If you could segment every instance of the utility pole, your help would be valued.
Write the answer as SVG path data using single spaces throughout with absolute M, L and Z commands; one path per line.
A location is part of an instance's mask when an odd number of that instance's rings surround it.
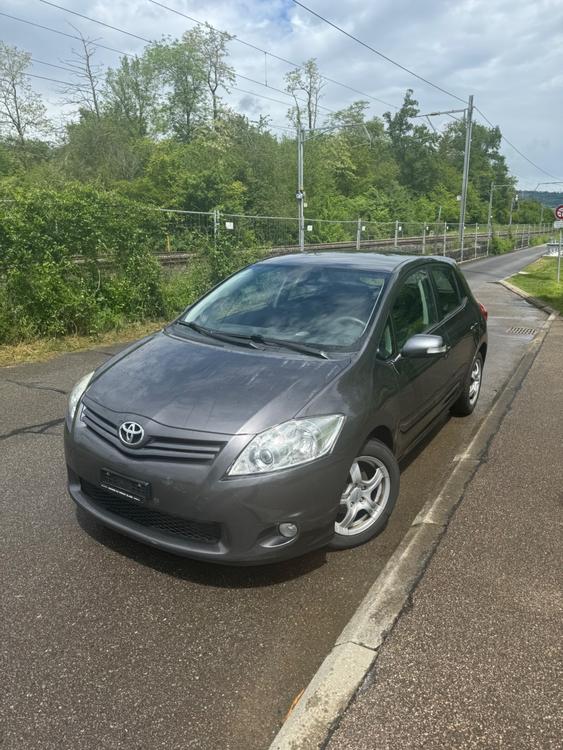
M 466 124 L 466 131 L 463 173 L 460 210 L 459 231 L 461 258 L 463 261 L 463 251 L 466 205 L 470 157 L 472 128 L 473 120 L 473 95 L 470 95 L 469 97 L 465 120 Z
M 514 207 L 515 199 L 517 200 L 517 192 L 516 194 L 512 196 L 510 207 L 509 218 L 509 232 L 510 232 L 512 224 L 513 212 Z
M 362 221 L 360 217 L 359 217 L 357 221 L 356 240 L 356 250 L 359 251 L 361 246 L 362 225 Z
M 488 224 L 487 241 L 487 255 L 489 251 L 489 247 L 492 235 L 492 213 L 493 197 L 494 185 L 495 185 L 494 181 L 491 181 L 489 200 L 488 217 L 487 226 Z
M 513 183 L 495 183 L 493 179 L 493 181 L 491 181 L 489 198 L 488 221 L 487 251 L 487 255 L 489 251 L 489 247 L 493 232 L 492 231 L 493 225 L 492 221 L 493 217 L 493 197 L 495 188 L 508 187 L 513 187 Z
M 304 158 L 304 148 L 305 132 L 300 123 L 297 132 L 297 156 L 298 160 L 297 171 L 297 189 L 296 196 L 298 207 L 298 222 L 299 244 L 300 251 L 304 253 L 304 193 L 303 174 L 304 168 L 303 164 Z

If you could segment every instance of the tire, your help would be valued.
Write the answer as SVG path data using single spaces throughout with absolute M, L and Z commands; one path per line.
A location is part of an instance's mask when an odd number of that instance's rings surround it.
M 352 464 L 342 496 L 341 507 L 336 519 L 334 536 L 328 546 L 332 549 L 344 549 L 356 547 L 370 540 L 383 530 L 394 507 L 399 493 L 400 477 L 398 462 L 390 449 L 378 440 L 369 440 Z
M 451 408 L 452 415 L 461 417 L 470 415 L 474 410 L 479 398 L 482 383 L 483 365 L 483 357 L 479 351 L 475 356 L 468 374 L 462 393 Z

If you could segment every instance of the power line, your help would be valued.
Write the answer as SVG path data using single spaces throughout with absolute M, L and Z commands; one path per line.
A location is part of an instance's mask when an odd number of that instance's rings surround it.
M 23 73 L 24 76 L 43 80 L 53 82 L 59 84 L 76 88 L 84 88 L 79 84 L 73 83 L 66 81 L 61 81 L 60 79 L 56 79 L 36 74 L 30 73 Z M 7 79 L 1 79 L 5 81 Z
M 253 83 L 267 88 L 282 94 L 289 97 L 294 98 L 293 95 L 288 92 L 283 90 L 261 82 L 238 73 L 235 73 L 236 77 Z M 323 105 L 317 104 L 317 109 L 322 109 L 333 114 L 336 114 L 335 110 L 328 108 Z M 295 97 L 296 100 L 300 102 L 307 103 L 307 100 L 299 97 Z M 288 102 L 278 102 L 287 106 Z M 258 96 L 263 96 L 259 94 L 255 94 Z M 276 99 L 271 101 L 277 101 Z
M 150 40 L 128 31 L 114 26 L 99 20 L 95 19 L 73 10 L 46 0 L 38 0 L 42 3 L 79 17 L 110 29 L 127 35 L 138 40 L 148 43 L 150 43 Z
M 251 91 L 246 90 L 235 86 L 232 86 L 233 89 L 246 94 L 254 96 L 276 103 L 280 104 L 286 107 L 288 103 L 268 96 Z
M 70 72 L 76 73 L 76 71 L 69 67 L 55 64 L 32 57 L 31 62 L 35 64 L 39 64 L 51 67 Z
M 75 35 L 34 22 L 11 15 L 0 11 L 0 15 L 22 23 L 48 31 L 74 40 L 82 41 L 80 36 Z M 96 42 L 96 47 L 127 56 L 133 56 L 129 53 L 126 53 L 111 47 Z
M 80 17 L 84 19 L 138 39 L 150 45 L 151 40 L 132 33 L 124 29 L 111 25 L 99 20 L 85 15 L 59 5 L 48 0 L 38 0 L 42 3 L 53 7 Z M 275 91 L 291 98 L 293 98 L 290 93 L 249 77 L 236 73 L 237 78 L 241 78 L 253 83 Z M 281 102 L 268 96 L 263 96 L 255 92 L 243 92 L 248 93 L 287 106 L 287 102 Z M 317 108 L 335 114 L 335 110 L 329 108 L 319 104 L 318 103 Z M 113 50 L 120 54 L 128 56 L 128 53 L 118 50 Z M 306 103 L 305 99 L 295 97 L 297 101 Z M 79 40 L 80 37 L 72 35 L 67 35 Z M 104 45 L 97 45 L 101 47 Z
M 557 176 L 545 170 L 529 158 L 504 135 L 502 133 L 499 128 L 499 130 L 502 140 L 503 140 L 526 161 L 535 168 L 547 176 L 551 177 L 556 180 L 558 180 Z M 479 108 L 475 107 L 477 111 L 490 126 L 494 128 L 499 126 L 495 126 L 484 114 Z
M 115 26 L 60 5 L 49 0 L 39 0 L 41 3 L 63 11 L 110 29 L 129 36 L 144 42 L 150 44 L 151 40 L 131 32 L 125 29 Z M 295 63 L 285 59 L 259 47 L 243 40 L 236 36 L 232 36 L 232 39 L 292 66 L 298 68 L 303 67 Z M 365 96 L 391 107 L 396 108 L 396 105 L 391 104 L 334 80 L 326 77 L 322 76 L 325 80 L 345 87 L 363 96 Z M 205 23 L 186 14 L 154 0 L 148 0 L 152 3 L 186 18 L 199 25 L 206 25 Z M 252 79 L 248 79 L 257 84 L 270 88 L 275 88 L 268 85 Z M 335 111 L 319 105 L 319 107 L 328 111 L 333 112 Z M 212 28 L 217 31 L 211 24 L 207 24 Z
M 233 41 L 236 41 L 248 47 L 260 52 L 297 69 L 301 69 L 303 65 L 287 59 L 242 39 L 236 35 L 230 35 Z M 399 109 L 398 106 L 376 97 L 361 91 L 344 83 L 321 74 L 321 77 L 328 82 L 342 87 L 362 96 L 395 109 Z M 147 0 L 154 5 L 162 8 L 185 18 L 199 25 L 207 25 L 215 31 L 220 31 L 208 23 L 195 18 L 177 9 L 171 7 L 155 0 Z
M 354 41 L 369 50 L 383 59 L 432 87 L 461 102 L 465 103 L 465 100 L 453 93 L 441 87 L 399 63 L 334 23 L 320 14 L 308 7 L 298 0 L 292 0 L 294 4 L 300 7 Z M 501 132 L 502 139 L 522 157 L 529 163 L 545 175 L 556 178 L 556 176 L 545 170 L 530 159 L 519 149 Z M 476 106 L 475 108 L 490 126 L 495 127 Z
M 245 94 L 268 100 L 286 106 L 288 102 L 286 102 L 251 91 L 234 86 L 230 87 Z M 81 84 L 72 83 L 31 73 L 24 74 L 28 77 L 36 78 L 53 82 L 58 84 L 82 88 Z M 31 62 L 46 65 L 70 72 L 75 73 L 75 71 L 71 68 L 43 61 L 32 57 Z M 292 132 L 296 129 L 288 126 L 274 125 L 268 124 L 268 127 L 287 130 Z M 277 89 L 273 89 L 282 93 L 287 93 Z M 250 81 L 254 79 L 246 79 Z
M 327 24 L 354 41 L 383 59 L 437 90 L 461 102 L 466 103 L 464 99 L 421 76 L 412 70 L 404 66 L 373 47 L 326 18 L 297 0 L 293 0 L 294 3 Z

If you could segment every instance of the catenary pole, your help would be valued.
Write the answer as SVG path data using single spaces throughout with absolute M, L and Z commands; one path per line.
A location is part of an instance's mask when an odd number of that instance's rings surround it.
M 298 207 L 298 219 L 299 247 L 301 252 L 304 252 L 304 186 L 303 171 L 304 149 L 304 143 L 305 133 L 300 124 L 297 130 L 297 156 L 298 160 L 297 189 L 296 196 Z
M 461 255 L 461 260 L 463 260 L 463 252 L 465 216 L 466 211 L 467 191 L 469 172 L 469 168 L 471 143 L 473 116 L 473 95 L 470 95 L 468 101 L 465 120 L 466 124 L 466 132 L 464 158 L 462 186 L 460 211 L 459 230 L 460 247 Z

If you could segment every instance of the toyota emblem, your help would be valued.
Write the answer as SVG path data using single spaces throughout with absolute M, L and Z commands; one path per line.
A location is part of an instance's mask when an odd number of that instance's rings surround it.
M 139 424 L 132 421 L 128 421 L 121 424 L 119 428 L 119 437 L 122 443 L 128 446 L 135 446 L 141 443 L 144 437 L 144 428 Z

